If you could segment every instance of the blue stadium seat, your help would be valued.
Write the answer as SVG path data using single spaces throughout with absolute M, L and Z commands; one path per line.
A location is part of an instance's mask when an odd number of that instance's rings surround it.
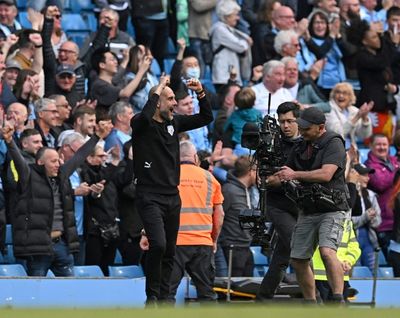
M 143 270 L 141 266 L 131 265 L 133 266 L 109 266 L 109 275 L 110 277 L 129 278 L 140 278 L 145 276 Z
M 168 37 L 167 46 L 166 56 L 168 56 L 168 58 L 172 58 L 175 59 L 177 54 L 176 46 L 175 45 L 173 41 L 170 37 Z
M 46 276 L 48 278 L 55 278 L 55 274 L 49 269 Z
M 269 267 L 267 266 L 255 266 L 253 270 L 253 277 L 264 277 L 267 272 Z
M 97 31 L 98 27 L 98 22 L 96 18 L 94 13 L 92 12 L 82 12 L 82 17 L 89 29 L 93 32 Z
M 154 60 L 153 58 L 152 63 L 150 67 L 151 71 L 154 75 L 155 76 L 158 78 L 161 76 L 161 70 L 160 66 L 155 58 Z
M 16 0 L 16 5 L 18 9 L 19 13 L 20 12 L 24 10 L 25 10 L 27 4 L 27 0 Z
M 6 252 L 3 256 L 5 263 L 9 264 L 13 264 L 16 263 L 16 260 L 14 256 L 13 250 L 13 246 L 9 244 L 5 246 L 5 252 Z
M 31 23 L 28 19 L 28 15 L 26 11 L 22 11 L 24 12 L 19 12 L 18 19 L 18 20 L 23 28 L 31 29 L 30 28 L 32 27 Z
M 97 277 L 98 278 L 104 277 L 104 275 L 102 271 L 99 266 L 93 265 L 89 265 L 91 266 L 74 266 L 73 272 L 74 270 L 74 276 L 76 277 L 85 278 L 83 277 L 89 278 L 87 277 L 93 278 Z
M 1 265 L 0 266 L 0 276 L 7 277 L 25 277 L 28 275 L 27 274 L 23 266 L 19 264 L 3 264 Z
M 83 10 L 90 11 L 88 10 L 93 10 L 94 6 L 92 3 L 92 0 L 70 0 L 70 10 L 75 13 L 79 13 Z
M 354 266 L 352 272 L 352 277 L 355 278 L 371 278 L 372 276 L 372 274 L 368 267 L 364 266 Z
M 211 80 L 206 79 L 202 79 L 201 82 L 206 89 L 210 92 L 215 94 L 216 92 L 215 86 L 214 85 Z
M 253 255 L 254 265 L 268 265 L 268 261 L 267 257 L 263 254 L 261 252 L 261 246 L 251 246 L 250 248 Z
M 135 39 L 136 38 L 135 34 L 135 30 L 133 25 L 132 23 L 131 16 L 129 16 L 127 23 L 127 32 L 131 37 Z
M 253 271 L 253 276 L 256 277 L 263 277 L 268 270 L 268 260 L 266 256 L 261 253 L 261 246 L 251 246 L 250 248 L 253 255 L 254 266 Z
M 87 30 L 70 30 L 66 32 L 67 34 L 68 39 L 74 42 L 79 46 L 77 47 L 82 47 L 83 44 L 86 38 L 89 36 L 90 32 Z
M 72 13 L 68 13 L 63 15 L 62 22 L 61 20 L 63 30 L 67 31 L 72 30 L 80 30 L 78 31 L 85 30 L 89 30 L 88 26 L 85 22 L 83 18 L 80 14 Z
M 387 264 L 388 264 L 385 256 L 382 251 L 383 250 L 380 250 L 378 256 L 379 261 L 377 262 L 379 262 L 379 266 L 382 267 L 387 266 Z
M 358 149 L 360 158 L 359 159 L 360 163 L 364 163 L 367 159 L 368 157 L 368 153 L 370 149 L 368 148 L 360 148 Z
M 122 257 L 122 256 L 119 250 L 117 248 L 115 257 L 114 262 L 115 265 L 119 265 L 123 264 Z
M 394 278 L 394 274 L 393 269 L 392 267 L 379 267 L 378 270 L 377 276 L 381 278 Z
M 166 74 L 170 74 L 171 72 L 172 67 L 175 61 L 175 59 L 173 59 L 167 58 L 163 60 L 164 68 L 164 70 Z
M 6 233 L 5 244 L 12 244 L 13 242 L 12 237 L 13 239 L 12 232 L 12 226 L 11 224 L 7 224 L 6 227 Z

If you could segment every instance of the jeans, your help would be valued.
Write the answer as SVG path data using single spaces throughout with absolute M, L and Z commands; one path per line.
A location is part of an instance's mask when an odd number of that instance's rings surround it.
M 137 190 L 136 197 L 136 206 L 143 223 L 149 243 L 149 249 L 146 254 L 146 263 L 145 267 L 146 283 L 146 292 L 147 298 L 167 299 L 169 295 L 170 279 L 173 268 L 177 235 L 179 227 L 179 220 L 181 205 L 179 194 L 171 195 L 167 195 L 152 193 L 144 193 Z
M 65 241 L 61 238 L 57 243 L 52 242 L 53 246 L 54 255 L 38 255 L 32 256 L 28 258 L 26 264 L 27 268 L 27 272 L 29 276 L 36 276 L 45 277 L 49 269 L 53 270 L 54 275 L 58 277 L 68 277 L 73 276 L 73 264 L 74 262 L 72 254 L 70 253 L 67 245 Z
M 227 277 L 228 275 L 228 268 L 227 261 L 226 259 L 223 251 L 221 245 L 218 244 L 216 253 L 214 255 L 214 260 L 216 271 L 216 277 Z
M 361 250 L 361 257 L 360 261 L 362 266 L 367 266 L 373 273 L 375 261 L 375 255 L 374 248 L 370 241 L 368 234 L 368 226 L 364 226 L 360 228 L 359 227 L 358 232 L 357 239 L 359 243 L 359 246 Z

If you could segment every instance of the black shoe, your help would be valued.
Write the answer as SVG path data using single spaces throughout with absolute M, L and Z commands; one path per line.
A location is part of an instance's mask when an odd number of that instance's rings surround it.
M 158 300 L 156 296 L 150 296 L 148 297 L 147 298 L 145 304 L 145 308 L 158 308 Z

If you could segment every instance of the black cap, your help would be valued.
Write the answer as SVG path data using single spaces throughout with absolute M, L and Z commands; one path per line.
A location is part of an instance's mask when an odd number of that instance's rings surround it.
M 324 113 L 319 109 L 315 107 L 311 107 L 302 111 L 299 118 L 298 117 L 297 121 L 299 128 L 308 128 L 313 124 L 317 125 L 324 124 L 326 120 Z
M 375 173 L 375 169 L 371 168 L 368 167 L 362 164 L 356 164 L 355 166 L 354 164 L 354 169 L 361 175 L 367 175 L 365 174 Z
M 67 64 L 61 64 L 57 66 L 56 71 L 56 75 L 60 75 L 65 73 L 73 75 L 75 74 L 73 65 Z

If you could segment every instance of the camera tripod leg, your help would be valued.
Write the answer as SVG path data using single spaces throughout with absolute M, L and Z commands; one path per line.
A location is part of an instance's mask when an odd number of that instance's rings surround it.
M 232 265 L 233 251 L 234 245 L 230 245 L 229 247 L 228 262 L 228 277 L 227 288 L 227 292 L 226 301 L 229 302 L 231 301 L 231 285 L 232 269 Z

